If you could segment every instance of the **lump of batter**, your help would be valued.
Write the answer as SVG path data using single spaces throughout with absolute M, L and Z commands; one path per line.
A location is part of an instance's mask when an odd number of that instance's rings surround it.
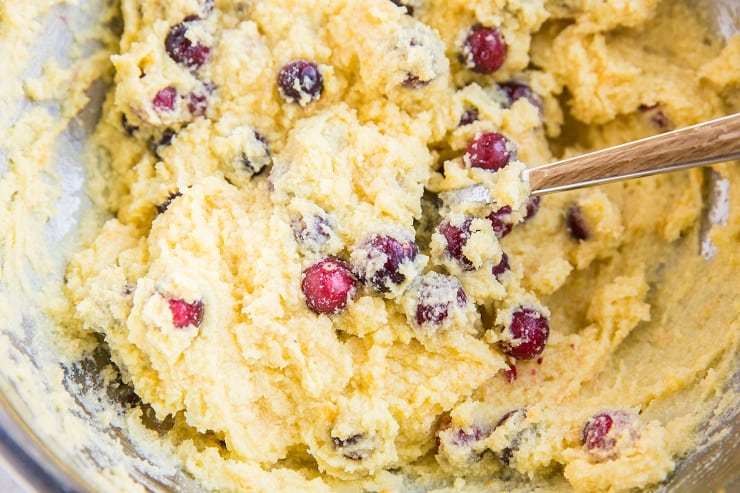
M 696 81 L 696 71 L 722 58 L 718 45 L 692 44 L 698 55 L 675 53 L 663 35 L 680 30 L 702 40 L 702 27 L 680 6 L 652 1 L 632 2 L 633 10 L 612 3 L 550 2 L 339 1 L 320 4 L 298 1 L 122 0 L 124 30 L 114 63 L 116 74 L 96 135 L 98 162 L 89 170 L 90 195 L 112 215 L 92 242 L 68 266 L 67 291 L 75 309 L 68 323 L 102 334 L 123 377 L 160 418 L 177 416 L 175 428 L 167 434 L 188 472 L 215 490 L 376 490 L 500 484 L 512 490 L 526 484 L 577 491 L 624 491 L 661 482 L 692 443 L 684 414 L 669 411 L 673 389 L 702 387 L 660 380 L 634 387 L 632 383 L 677 361 L 705 372 L 707 361 L 687 354 L 664 330 L 650 294 L 673 251 L 686 251 L 701 210 L 701 173 L 693 172 L 547 197 L 530 197 L 521 171 L 553 159 L 552 149 L 565 156 L 710 118 L 728 110 L 722 97 L 740 77 Z M 730 358 L 737 338 L 728 334 L 716 359 Z M 676 335 L 690 330 L 672 318 Z M 665 354 L 653 352 L 659 338 Z M 716 318 L 718 328 L 732 321 Z

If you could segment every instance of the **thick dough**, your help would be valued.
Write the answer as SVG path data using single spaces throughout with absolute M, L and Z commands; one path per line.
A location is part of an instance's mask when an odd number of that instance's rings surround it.
M 701 121 L 732 110 L 725 102 L 740 79 L 723 68 L 737 53 L 737 38 L 721 52 L 682 3 L 651 0 L 626 2 L 410 1 L 402 8 L 389 1 L 264 1 L 122 0 L 125 29 L 113 63 L 117 72 L 96 135 L 100 161 L 89 172 L 90 196 L 114 215 L 67 269 L 67 291 L 76 309 L 69 323 L 102 334 L 124 378 L 159 417 L 177 416 L 170 435 L 187 470 L 208 487 L 224 491 L 387 489 L 476 486 L 491 481 L 579 491 L 623 491 L 661 482 L 694 441 L 693 429 L 704 420 L 733 365 L 738 333 L 738 174 L 736 164 L 722 169 L 734 182 L 732 222 L 714 233 L 725 270 L 706 269 L 694 246 L 702 204 L 702 172 L 696 171 L 545 197 L 538 213 L 526 221 L 527 189 L 518 179 L 521 168 L 569 155 Z M 374 262 L 361 248 L 375 234 L 419 243 L 420 255 L 402 266 L 403 280 L 380 293 L 365 285 L 340 313 L 319 315 L 308 309 L 301 284 L 304 269 L 330 255 L 356 266 Z M 462 66 L 457 55 L 468 30 L 477 23 L 499 27 L 509 47 L 506 62 L 494 75 L 478 75 Z M 504 354 L 512 318 L 520 307 L 535 309 L 550 322 L 549 340 L 541 358 L 518 361 Z M 462 156 L 471 138 L 494 129 L 514 142 L 519 158 L 497 173 L 469 167 Z M 589 418 L 607 408 L 629 422 L 613 456 L 595 457 L 582 444 L 581 431 Z M 277 86 L 279 69 L 295 58 L 316 62 L 324 83 L 321 95 L 288 102 Z M 712 287 L 723 308 L 701 314 L 664 312 L 666 301 L 691 285 Z M 184 21 L 189 45 L 209 48 L 206 62 L 197 67 L 177 63 L 164 48 L 169 31 Z M 433 230 L 443 219 L 458 227 L 470 216 L 471 235 L 463 250 L 468 267 L 446 254 L 445 236 Z M 496 83 L 524 81 L 541 97 L 541 108 L 524 97 L 511 103 Z M 513 233 L 499 240 L 486 216 L 504 206 L 512 208 Z M 439 327 L 418 321 L 421 298 L 447 304 Z M 177 325 L 171 301 L 202 308 L 202 320 Z M 576 204 L 588 238 L 575 240 L 564 219 Z M 458 190 L 484 186 L 493 203 L 465 200 Z M 506 252 L 512 268 L 499 278 L 491 273 Z M 702 403 L 698 411 L 675 404 L 691 395 Z M 459 126 L 461 117 L 474 107 L 478 120 Z M 685 339 L 713 341 L 701 351 Z M 704 316 L 707 334 L 693 335 Z M 569 92 L 567 119 L 559 104 Z

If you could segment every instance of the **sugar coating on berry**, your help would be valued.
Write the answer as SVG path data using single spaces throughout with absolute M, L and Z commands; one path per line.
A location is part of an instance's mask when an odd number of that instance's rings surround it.
M 515 160 L 517 155 L 515 146 L 510 140 L 503 135 L 497 132 L 487 132 L 477 136 L 477 137 L 470 141 L 463 156 L 463 160 L 466 165 L 491 171 L 496 171 L 508 165 L 510 161 Z
M 461 52 L 461 61 L 468 68 L 476 72 L 484 74 L 491 74 L 498 70 L 505 62 L 508 48 L 503 36 L 498 28 L 476 25 L 471 28 L 464 41 Z
M 298 59 L 289 62 L 280 69 L 278 76 L 278 88 L 280 93 L 284 100 L 290 103 L 296 103 L 302 106 L 306 105 L 313 101 L 318 100 L 324 88 L 322 74 L 316 63 L 312 61 Z
M 168 303 L 172 316 L 172 322 L 175 328 L 185 328 L 190 326 L 199 327 L 203 320 L 205 305 L 203 301 L 197 300 L 191 303 L 179 298 L 169 298 Z
M 566 216 L 566 224 L 568 232 L 573 239 L 580 241 L 588 240 L 590 236 L 589 228 L 582 210 L 579 206 L 574 204 L 567 209 Z
M 472 219 L 468 217 L 459 225 L 454 225 L 449 221 L 443 221 L 438 227 L 438 231 L 444 238 L 446 242 L 445 253 L 459 262 L 464 270 L 473 270 L 473 263 L 463 254 L 463 249 L 471 235 L 471 227 Z
M 356 294 L 356 280 L 350 269 L 349 265 L 339 259 L 332 257 L 328 257 L 310 266 L 304 272 L 301 286 L 308 307 L 317 314 L 336 314 L 343 310 Z
M 489 213 L 487 217 L 497 238 L 502 238 L 508 235 L 513 230 L 514 220 L 512 216 L 512 208 L 507 205 Z
M 454 277 L 433 272 L 419 276 L 404 296 L 403 304 L 407 318 L 412 326 L 420 327 L 426 329 L 431 333 L 451 327 L 454 314 L 464 309 L 468 302 L 466 294 L 460 282 Z
M 350 257 L 353 270 L 361 281 L 381 293 L 390 293 L 394 291 L 401 285 L 412 280 L 406 276 L 417 273 L 413 267 L 419 252 L 418 245 L 412 240 L 401 240 L 389 235 L 373 235 L 354 249 Z
M 187 36 L 188 30 L 193 23 L 200 20 L 196 17 L 191 16 L 186 18 L 181 22 L 170 28 L 165 41 L 165 47 L 166 51 L 172 60 L 191 69 L 197 69 L 206 62 L 210 54 L 210 48 L 199 43 L 191 41 Z
M 588 419 L 581 433 L 581 440 L 591 459 L 595 461 L 602 461 L 616 458 L 619 454 L 618 446 L 620 442 L 634 440 L 638 433 L 634 417 L 623 410 L 609 410 L 600 412 Z
M 168 86 L 158 91 L 152 100 L 152 104 L 155 109 L 159 111 L 174 111 L 177 97 L 177 91 L 173 86 Z
M 544 351 L 549 334 L 549 321 L 541 312 L 531 307 L 521 307 L 513 312 L 510 323 L 503 331 L 504 338 L 502 342 L 502 349 L 504 353 L 519 360 L 525 360 L 536 359 Z

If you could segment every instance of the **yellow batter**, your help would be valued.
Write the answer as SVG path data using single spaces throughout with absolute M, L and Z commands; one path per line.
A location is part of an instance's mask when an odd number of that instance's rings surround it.
M 739 334 L 738 257 L 740 175 L 736 163 L 717 168 L 733 182 L 731 222 L 712 231 L 719 252 L 711 262 L 697 255 L 703 176 L 700 170 L 545 197 L 537 213 L 527 217 L 527 188 L 517 179 L 522 168 L 730 113 L 740 79 L 738 38 L 722 47 L 682 3 L 666 1 L 405 1 L 300 1 L 121 0 L 124 24 L 119 53 L 112 57 L 116 77 L 95 135 L 96 158 L 87 175 L 90 197 L 113 216 L 68 267 L 66 290 L 71 301 L 66 326 L 102 334 L 124 379 L 161 419 L 174 415 L 175 425 L 160 439 L 174 443 L 185 470 L 208 488 L 221 491 L 320 491 L 506 488 L 575 491 L 627 491 L 660 483 L 695 442 L 695 429 L 707 418 L 734 367 Z M 307 269 L 328 256 L 344 261 L 355 280 L 342 307 L 317 314 L 303 287 Z M 508 48 L 502 66 L 486 75 L 465 60 L 465 38 L 478 25 L 497 28 Z M 513 355 L 512 320 L 523 306 L 549 323 L 545 351 L 525 357 Z M 469 145 L 482 134 L 495 131 L 510 139 L 511 162 L 496 173 L 471 166 Z M 384 262 L 365 245 L 379 235 L 419 249 L 399 266 L 396 281 L 371 281 Z M 294 59 L 315 63 L 322 89 L 306 88 L 301 77 L 281 87 L 279 72 Z M 461 228 L 468 219 L 469 236 L 459 259 L 450 253 L 440 222 Z M 500 238 L 488 214 L 509 206 L 512 233 Z M 536 95 L 513 100 L 496 83 L 526 83 Z M 587 431 L 606 412 L 612 431 L 589 445 Z M 460 189 L 485 188 L 491 203 L 461 198 Z M 511 267 L 496 276 L 505 254 Z

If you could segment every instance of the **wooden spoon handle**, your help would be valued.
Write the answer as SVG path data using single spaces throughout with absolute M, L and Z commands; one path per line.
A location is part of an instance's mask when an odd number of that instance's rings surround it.
M 732 115 L 647 138 L 612 147 L 527 170 L 524 177 L 529 180 L 532 195 L 561 191 L 601 184 L 614 181 L 644 176 L 723 161 L 740 158 L 740 112 Z

